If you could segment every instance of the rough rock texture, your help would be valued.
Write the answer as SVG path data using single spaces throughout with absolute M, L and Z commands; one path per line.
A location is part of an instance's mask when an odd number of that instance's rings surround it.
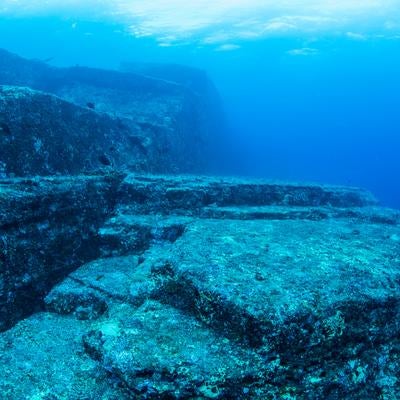
M 219 144 L 219 135 L 224 129 L 224 122 L 221 109 L 217 94 L 196 93 L 190 88 L 184 85 L 135 73 L 126 73 L 79 67 L 67 68 L 55 68 L 39 62 L 26 60 L 0 49 L 0 85 L 27 86 L 33 89 L 54 94 L 68 101 L 101 113 L 106 113 L 113 118 L 117 117 L 114 125 L 116 130 L 120 129 L 121 119 L 124 120 L 124 130 L 128 125 L 132 136 L 139 137 L 133 144 L 137 145 L 148 159 L 147 172 L 184 172 L 203 171 L 210 167 L 211 155 Z
M 72 178 L 22 179 L 4 180 L 0 182 L 0 331 L 6 329 L 23 317 L 40 307 L 42 298 L 54 284 L 83 263 L 100 255 L 100 241 L 97 231 L 115 206 L 115 192 L 121 177 L 111 175 L 109 176 L 84 176 Z
M 233 178 L 227 178 L 200 176 L 182 176 L 128 175 L 121 185 L 119 196 L 120 203 L 136 213 L 176 213 L 198 215 L 207 212 L 204 207 L 215 206 L 219 211 L 222 207 L 237 206 L 284 206 L 287 211 L 291 211 L 293 207 L 316 207 L 353 208 L 377 205 L 377 201 L 369 192 L 355 188 L 324 185 L 287 183 Z
M 217 398 L 223 396 L 233 398 L 242 394 L 243 386 L 250 385 L 258 380 L 258 374 L 262 373 L 262 359 L 252 350 L 238 346 L 206 329 L 200 321 L 174 308 L 151 301 L 147 301 L 136 310 L 124 305 L 114 309 L 110 313 L 111 319 L 93 325 L 94 329 L 84 337 L 84 345 L 88 354 L 110 368 L 122 381 L 131 393 L 132 398 L 192 398 L 196 396 L 207 398 Z
M 34 314 L 0 336 L 0 367 L 6 372 L 0 380 L 5 399 L 13 399 L 12 388 L 17 385 L 19 398 L 63 399 L 303 399 L 394 399 L 399 397 L 400 318 L 400 212 L 379 208 L 369 192 L 351 188 L 188 176 L 129 175 L 113 179 L 106 191 L 113 207 L 106 222 L 95 223 L 97 231 L 92 245 L 95 252 L 63 280 L 31 299 L 39 308 L 44 294 L 45 312 Z M 20 180 L 18 184 L 2 184 L 9 192 L 21 190 L 32 181 Z M 63 177 L 35 184 L 63 187 Z M 20 224 L 25 225 L 28 214 L 20 213 L 18 207 L 8 223 L 21 214 Z M 64 215 L 82 214 L 83 202 L 77 211 L 71 206 Z M 35 220 L 50 208 L 45 201 Z M 100 189 L 105 177 L 92 177 Z M 49 193 L 44 190 L 32 190 L 37 195 Z M 50 361 L 49 352 L 54 352 L 56 362 Z M 91 195 L 80 198 L 92 204 Z M 37 255 L 30 249 L 33 266 Z M 35 209 L 28 206 L 19 209 Z
M 0 333 L 0 397 L 5 400 L 192 399 L 306 399 L 373 399 L 392 400 L 400 398 L 400 211 L 381 209 L 370 192 L 354 188 L 200 176 L 132 174 L 128 171 L 191 171 L 206 165 L 210 128 L 219 117 L 208 122 L 206 78 L 188 70 L 147 68 L 157 79 L 138 74 L 79 68 L 59 69 L 0 52 L 0 84 L 12 86 L 0 86 Z
M 40 312 L 21 322 L 0 336 L 0 367 L 2 371 L 0 381 L 1 400 L 112 400 L 124 400 L 129 398 L 117 380 L 108 374 L 106 370 L 98 367 L 98 363 L 86 354 L 82 345 L 82 337 L 90 330 L 90 326 L 84 321 L 78 321 L 73 317 L 65 317 L 61 318 L 56 314 Z
M 63 100 L 58 97 L 29 89 L 12 86 L 0 86 L 0 175 L 5 176 L 42 176 L 59 174 L 66 175 L 74 175 L 82 173 L 88 173 L 104 169 L 117 169 L 121 170 L 134 169 L 149 169 L 149 160 L 144 149 L 146 138 L 135 133 L 121 120 L 114 119 L 105 114 L 100 114 L 87 108 L 83 108 Z

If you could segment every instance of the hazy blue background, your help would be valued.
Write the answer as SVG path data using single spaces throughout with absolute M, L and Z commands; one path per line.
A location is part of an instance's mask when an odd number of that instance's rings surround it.
M 232 44 L 213 46 L 189 40 L 178 45 L 164 44 L 152 36 L 140 37 L 129 34 L 122 24 L 107 22 L 87 22 L 53 16 L 2 17 L 0 12 L 0 47 L 30 58 L 47 59 L 52 57 L 51 64 L 63 66 L 77 64 L 117 69 L 121 61 L 142 61 L 182 63 L 206 69 L 221 93 L 240 164 L 236 164 L 236 172 L 276 179 L 302 180 L 355 185 L 369 188 L 386 205 L 400 207 L 400 41 L 396 34 L 386 38 L 377 33 L 366 35 L 348 33 L 322 32 L 317 36 L 275 35 L 249 40 L 239 38 Z

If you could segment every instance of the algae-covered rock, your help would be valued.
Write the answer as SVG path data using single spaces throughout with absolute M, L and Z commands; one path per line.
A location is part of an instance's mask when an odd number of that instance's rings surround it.
M 399 233 L 399 227 L 351 223 L 342 220 L 316 221 L 268 221 L 200 220 L 187 227 L 185 234 L 170 247 L 168 252 L 160 251 L 160 258 L 166 260 L 168 268 L 159 268 L 159 274 L 167 274 L 166 286 L 175 284 L 176 292 L 168 300 L 169 292 L 160 290 L 164 301 L 173 303 L 179 298 L 179 304 L 225 335 L 248 343 L 252 346 L 265 346 L 272 352 L 278 352 L 283 359 L 286 350 L 293 356 L 297 350 L 303 353 L 307 348 L 311 359 L 311 350 L 332 346 L 337 339 L 342 347 L 360 339 L 362 330 L 366 339 L 373 340 L 372 328 L 380 332 L 376 339 L 382 340 L 385 334 L 388 340 L 397 330 L 397 321 L 399 309 L 397 298 L 400 261 L 399 247 L 392 237 Z M 362 329 L 360 323 L 366 324 Z
M 62 317 L 56 314 L 46 313 L 38 313 L 18 323 L 15 327 L 0 335 L 0 368 L 2 372 L 0 380 L 0 396 L 2 400 L 91 400 L 127 400 L 131 397 L 120 388 L 119 382 L 109 376 L 105 370 L 98 367 L 97 363 L 86 354 L 82 345 L 82 337 L 89 329 L 86 321 L 79 321 L 74 318 Z
M 341 208 L 346 209 L 357 209 L 376 205 L 377 201 L 370 192 L 357 188 L 339 186 L 292 183 L 239 178 L 187 175 L 182 176 L 150 175 L 130 174 L 124 180 L 119 191 L 120 206 L 136 214 L 145 214 L 150 213 L 191 215 L 200 216 L 223 217 L 223 213 L 226 207 L 252 207 L 256 214 L 262 212 L 273 215 L 278 210 L 277 215 L 290 214 L 294 217 L 296 212 L 300 212 L 299 216 L 308 214 L 310 219 L 318 219 L 331 214 L 333 208 L 338 214 Z M 267 205 L 269 208 L 260 208 Z
M 99 235 L 101 242 L 101 250 L 103 255 L 108 256 L 117 254 L 122 255 L 126 254 L 141 253 L 146 250 L 152 245 L 167 242 L 173 242 L 179 238 L 184 232 L 191 219 L 187 217 L 181 216 L 161 217 L 157 215 L 139 215 L 122 213 L 110 218 L 99 231 Z
M 77 315 L 82 319 L 96 319 L 107 310 L 108 305 L 116 301 L 121 302 L 129 302 L 130 292 L 130 286 L 136 279 L 143 283 L 143 276 L 138 274 L 138 256 L 127 256 L 125 257 L 116 257 L 112 258 L 98 259 L 83 265 L 71 274 L 58 285 L 53 288 L 49 295 L 45 297 L 46 308 L 51 311 L 61 314 L 73 314 Z
M 100 231 L 114 236 L 113 257 L 83 265 L 49 295 L 62 300 L 64 289 L 74 291 L 74 284 L 107 298 L 108 312 L 95 320 L 84 340 L 86 352 L 120 380 L 130 393 L 131 398 L 235 398 L 239 399 L 322 398 L 374 398 L 379 395 L 396 396 L 398 392 L 395 373 L 398 363 L 398 347 L 400 304 L 398 299 L 400 266 L 398 213 L 374 206 L 374 200 L 367 192 L 337 187 L 311 186 L 199 177 L 129 176 L 120 185 L 116 216 L 109 219 Z M 120 246 L 125 237 L 137 237 L 138 232 L 147 232 L 145 246 Z M 171 241 L 167 234 L 154 241 L 151 232 L 168 232 L 165 228 L 180 225 L 184 227 Z M 225 349 L 240 366 L 224 370 L 224 381 L 215 371 L 222 365 L 231 365 Z M 285 198 L 293 193 L 303 200 L 302 206 L 288 204 Z M 174 366 L 194 357 L 197 361 L 178 373 Z M 135 262 L 128 262 L 130 256 L 116 257 L 118 253 L 138 254 Z M 170 188 L 183 194 L 169 199 L 167 193 Z M 200 355 L 209 358 L 210 364 L 199 362 Z M 132 210 L 141 210 L 146 215 L 134 215 Z M 245 372 L 245 377 L 236 374 L 235 369 Z M 273 193 L 275 204 L 267 205 Z M 173 348 L 163 346 L 171 341 L 175 344 Z M 190 199 L 198 199 L 190 209 Z
M 4 327 L 15 326 L 0 335 L 5 373 L 0 380 L 0 386 L 9 397 L 15 385 L 18 396 L 49 396 L 49 387 L 54 387 L 55 398 L 122 399 L 342 399 L 399 398 L 400 316 L 400 221 L 398 211 L 379 208 L 372 194 L 355 188 L 195 176 L 136 175 L 107 175 L 3 180 L 0 186 L 1 223 L 5 272 L 1 275 Z M 41 365 L 33 373 L 23 359 L 33 360 Z M 48 313 L 35 313 L 23 322 L 21 318 L 44 307 Z M 57 363 L 52 365 L 48 353 L 53 353 Z M 46 382 L 38 382 L 39 375 L 47 378 Z M 16 335 L 22 339 L 11 342 Z

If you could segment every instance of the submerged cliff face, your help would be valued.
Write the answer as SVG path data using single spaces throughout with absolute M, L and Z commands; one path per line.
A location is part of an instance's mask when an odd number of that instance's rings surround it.
M 26 88 L 11 86 L 0 86 L 0 173 L 3 177 L 12 176 L 46 176 L 58 174 L 71 175 L 94 172 L 102 169 L 137 170 L 150 170 L 150 160 L 147 152 L 148 138 L 139 130 L 135 131 L 131 126 L 120 119 L 110 117 L 106 114 L 98 113 L 87 108 L 82 108 L 53 95 Z
M 17 86 L 25 86 L 56 95 L 71 103 L 99 113 L 106 113 L 112 118 L 116 119 L 115 126 L 117 130 L 121 121 L 131 130 L 131 136 L 139 137 L 138 143 L 148 160 L 146 167 L 147 172 L 187 172 L 204 171 L 209 169 L 214 146 L 220 143 L 218 138 L 224 130 L 224 121 L 221 109 L 216 113 L 216 105 L 219 101 L 217 93 L 204 93 L 195 92 L 192 87 L 182 84 L 136 73 L 127 73 L 80 67 L 64 68 L 51 67 L 40 62 L 26 60 L 0 49 L 0 85 Z M 213 86 L 203 74 L 201 81 Z M 135 153 L 130 164 L 135 165 Z M 137 162 L 138 170 L 142 162 Z
M 121 66 L 121 71 L 125 72 L 142 74 L 166 81 L 175 83 L 181 86 L 185 87 L 196 95 L 197 105 L 201 111 L 198 116 L 197 124 L 202 127 L 202 134 L 200 139 L 205 143 L 214 144 L 214 151 L 217 150 L 219 154 L 211 153 L 212 157 L 221 157 L 224 147 L 220 141 L 225 141 L 225 146 L 227 141 L 227 127 L 225 123 L 223 107 L 220 96 L 214 84 L 203 70 L 185 66 L 173 64 L 139 63 L 123 63 Z M 215 167 L 220 167 L 217 162 L 213 159 L 211 164 Z M 209 145 L 211 152 L 213 149 Z

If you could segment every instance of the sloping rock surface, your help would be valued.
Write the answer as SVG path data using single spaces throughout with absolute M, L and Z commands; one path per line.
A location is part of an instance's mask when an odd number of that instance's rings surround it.
M 46 311 L 34 314 L 0 336 L 0 367 L 7 372 L 0 381 L 6 399 L 12 399 L 11 388 L 19 382 L 18 394 L 46 399 L 102 399 L 371 399 L 399 397 L 400 277 L 400 212 L 379 208 L 369 192 L 351 188 L 193 176 L 129 175 L 114 177 L 110 195 L 112 211 L 96 225 L 95 253 L 63 279 L 56 272 L 58 284 L 47 284 L 44 302 Z M 57 337 L 54 363 L 46 357 L 52 346 L 50 335 L 55 333 Z M 29 180 L 4 186 L 10 192 L 20 190 Z M 39 307 L 44 292 L 36 292 L 36 301 Z M 78 211 L 69 207 L 68 214 L 81 213 L 82 204 Z M 32 190 L 39 198 L 46 192 Z M 104 177 L 91 178 L 100 184 Z M 34 349 L 23 344 L 35 342 Z M 38 211 L 37 224 L 43 218 Z M 14 334 L 21 339 L 13 342 Z M 10 365 L 19 367 L 10 371 Z

